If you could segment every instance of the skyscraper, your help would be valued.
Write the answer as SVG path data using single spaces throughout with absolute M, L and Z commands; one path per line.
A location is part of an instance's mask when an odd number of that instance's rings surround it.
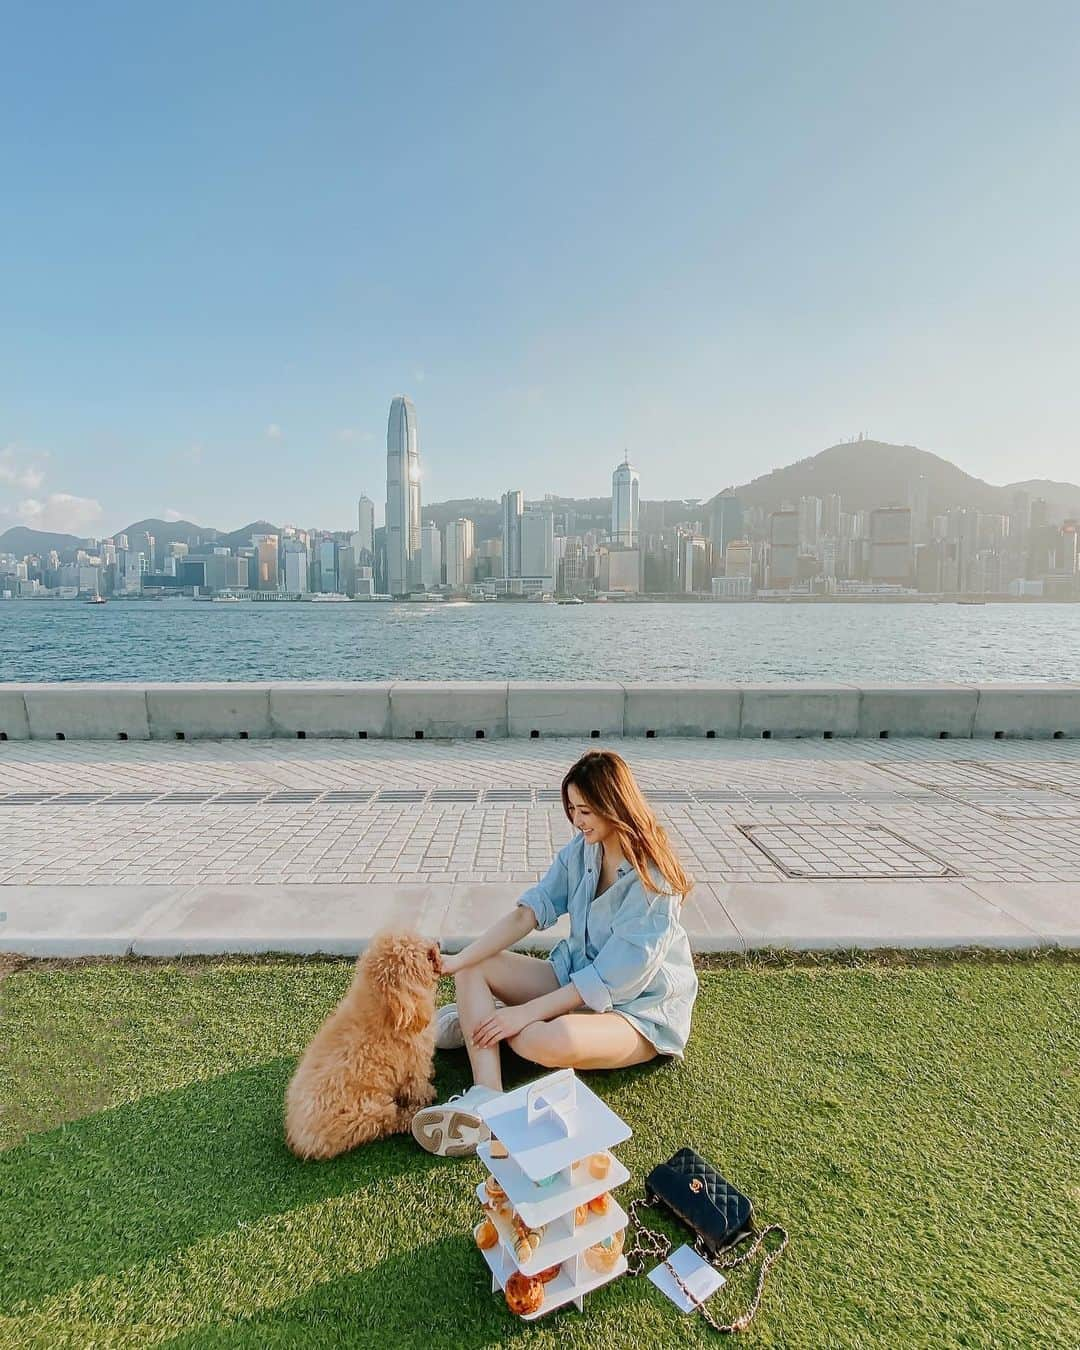
M 420 464 L 416 412 L 412 401 L 404 396 L 396 396 L 391 403 L 387 436 L 387 485 L 385 543 L 387 570 L 387 589 L 391 595 L 405 595 L 419 583 L 421 539 L 421 509 Z
M 421 532 L 421 573 L 420 580 L 423 590 L 433 590 L 440 586 L 442 579 L 442 546 L 441 535 L 438 525 L 431 520 L 423 524 Z
M 622 463 L 616 467 L 612 479 L 612 517 L 611 536 L 612 542 L 628 548 L 636 548 L 639 540 L 639 474 L 629 463 L 627 452 Z
M 524 506 L 522 490 L 511 490 L 502 495 L 502 576 L 507 579 L 521 577 L 521 520 Z
M 446 584 L 456 591 L 462 591 L 474 581 L 474 522 L 466 517 L 448 522 L 445 531 Z
M 520 518 L 520 540 L 521 575 L 528 577 L 548 577 L 554 582 L 555 567 L 554 562 L 554 533 L 553 514 L 550 508 L 541 506 L 526 509 Z
M 358 538 L 354 540 L 354 548 L 365 550 L 373 557 L 374 553 L 375 511 L 374 503 L 366 494 L 362 494 L 358 503 Z

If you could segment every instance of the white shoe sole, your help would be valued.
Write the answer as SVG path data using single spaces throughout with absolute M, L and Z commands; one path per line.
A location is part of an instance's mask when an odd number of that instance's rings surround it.
M 490 1131 L 476 1113 L 452 1104 L 438 1105 L 419 1110 L 412 1120 L 411 1129 L 413 1136 L 424 1150 L 437 1156 L 454 1157 L 469 1156 L 475 1154 L 477 1144 L 490 1138 Z

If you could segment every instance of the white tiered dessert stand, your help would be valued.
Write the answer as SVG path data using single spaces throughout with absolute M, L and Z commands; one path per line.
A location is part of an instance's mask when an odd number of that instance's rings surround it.
M 502 1289 L 515 1270 L 529 1277 L 558 1264 L 562 1267 L 558 1275 L 544 1286 L 544 1302 L 536 1312 L 523 1316 L 530 1321 L 572 1301 L 581 1311 L 583 1296 L 625 1273 L 628 1264 L 621 1254 L 611 1270 L 598 1273 L 587 1264 L 583 1251 L 627 1227 L 627 1215 L 611 1196 L 605 1214 L 589 1212 L 584 1223 L 575 1226 L 575 1209 L 629 1181 L 629 1171 L 611 1154 L 608 1175 L 597 1179 L 589 1169 L 589 1156 L 606 1151 L 629 1138 L 633 1131 L 568 1069 L 564 1068 L 480 1105 L 477 1111 L 508 1153 L 507 1158 L 492 1157 L 490 1143 L 479 1144 L 477 1154 L 503 1189 L 513 1210 L 530 1229 L 545 1228 L 539 1246 L 521 1262 L 515 1254 L 515 1234 L 512 1219 L 484 1210 L 497 1229 L 499 1242 L 482 1253 L 492 1272 L 492 1293 Z M 482 1204 L 488 1199 L 482 1182 L 476 1190 Z

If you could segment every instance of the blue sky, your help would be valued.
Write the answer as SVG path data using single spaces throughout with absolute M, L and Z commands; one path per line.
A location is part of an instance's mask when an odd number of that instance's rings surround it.
M 642 496 L 703 496 L 860 432 L 937 451 L 995 482 L 1033 476 L 1080 479 L 1080 284 L 1077 78 L 1080 8 L 1073 3 L 602 3 L 377 5 L 317 3 L 53 4 L 5 4 L 0 65 L 0 521 L 106 533 L 140 516 L 173 513 L 228 529 L 256 517 L 344 529 L 362 488 L 382 506 L 386 415 L 392 395 L 407 391 L 418 407 L 426 499 L 502 492 L 604 494 L 625 447 L 642 474 Z

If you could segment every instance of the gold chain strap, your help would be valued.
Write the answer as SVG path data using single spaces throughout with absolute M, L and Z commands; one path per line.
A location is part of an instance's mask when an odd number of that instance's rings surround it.
M 711 1257 L 699 1236 L 694 1239 L 693 1250 L 718 1271 L 732 1270 L 749 1262 L 761 1251 L 765 1252 L 759 1272 L 755 1292 L 748 1308 L 743 1314 L 727 1325 L 718 1323 L 707 1306 L 695 1297 L 669 1261 L 672 1244 L 665 1236 L 645 1227 L 636 1213 L 639 1207 L 652 1208 L 654 1203 L 639 1196 L 630 1204 L 630 1216 L 634 1237 L 634 1250 L 627 1254 L 627 1266 L 630 1274 L 637 1275 L 643 1274 L 647 1258 L 652 1257 L 661 1260 L 687 1298 L 716 1332 L 733 1334 L 745 1330 L 751 1323 L 758 1309 L 769 1270 L 779 1259 L 788 1244 L 789 1236 L 786 1230 L 778 1224 L 771 1224 L 756 1233 L 750 1247 L 740 1255 L 725 1260 Z M 775 1232 L 781 1236 L 780 1244 L 771 1250 L 764 1247 L 766 1237 Z

